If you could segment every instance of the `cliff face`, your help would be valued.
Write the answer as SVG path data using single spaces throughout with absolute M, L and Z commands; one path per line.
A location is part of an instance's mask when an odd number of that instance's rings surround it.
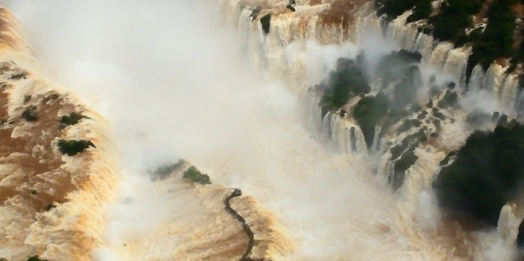
M 119 174 L 114 165 L 115 155 L 108 136 L 107 124 L 102 117 L 84 105 L 72 94 L 61 88 L 54 85 L 38 74 L 39 64 L 33 59 L 30 49 L 20 34 L 21 28 L 16 21 L 6 9 L 2 7 L 0 14 L 0 115 L 0 256 L 9 260 L 25 260 L 29 257 L 37 255 L 42 259 L 55 260 L 91 260 L 91 252 L 102 243 L 101 234 L 103 227 L 103 204 L 112 197 Z M 69 147 L 73 141 L 86 140 L 84 145 Z M 76 113 L 82 115 L 75 120 L 69 118 Z

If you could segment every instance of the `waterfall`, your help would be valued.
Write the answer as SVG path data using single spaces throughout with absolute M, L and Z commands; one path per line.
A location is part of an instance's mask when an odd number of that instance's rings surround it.
M 472 74 L 470 78 L 470 85 L 469 83 L 470 89 L 476 88 L 479 89 L 483 89 L 484 85 L 483 86 L 484 82 L 483 80 L 485 76 L 485 73 L 481 65 L 476 65 L 473 69 Z
M 418 32 L 418 28 L 413 24 L 407 24 L 406 26 L 406 21 L 410 14 L 412 13 L 408 11 L 403 14 L 396 19 L 389 23 L 386 35 L 387 38 L 392 40 L 396 42 L 404 49 L 411 51 L 415 49 L 417 38 Z
M 421 33 L 419 33 L 417 37 L 415 48 L 415 49 L 421 53 L 423 57 L 423 61 L 426 63 L 429 63 L 429 60 L 431 56 L 431 54 L 434 48 L 434 40 L 432 36 Z
M 25 260 L 34 254 L 45 260 L 91 260 L 91 252 L 101 245 L 102 239 L 104 205 L 112 199 L 120 176 L 116 167 L 117 157 L 106 119 L 87 106 L 73 94 L 61 87 L 51 83 L 41 75 L 39 70 L 43 68 L 31 55 L 30 48 L 23 38 L 21 26 L 6 9 L 2 8 L 0 15 L 1 22 L 9 26 L 2 26 L 1 56 L 2 72 L 1 79 L 4 91 L 9 93 L 8 99 L 4 100 L 6 108 L 5 121 L 18 122 L 23 109 L 30 104 L 40 109 L 37 120 L 33 123 L 19 123 L 2 129 L 2 143 L 9 148 L 1 151 L 0 183 L 2 187 L 0 210 L 1 257 L 11 260 Z M 72 140 L 84 139 L 93 142 L 96 147 L 73 157 L 62 155 L 57 145 L 59 139 Z M 83 116 L 90 117 L 60 131 L 58 125 L 58 118 L 73 111 L 81 111 Z M 19 73 L 25 75 L 21 79 L 13 80 L 12 75 Z M 16 141 L 23 145 L 16 147 Z
M 383 134 L 382 131 L 382 127 L 377 125 L 375 128 L 374 134 L 373 143 L 371 147 L 371 151 L 374 152 L 378 152 L 381 148 L 382 142 L 382 138 Z
M 337 147 L 338 147 L 338 151 L 344 154 L 350 154 L 353 152 L 361 153 L 367 151 L 367 146 L 362 132 L 358 126 L 353 122 L 346 118 L 342 117 L 337 114 L 329 113 L 325 116 L 330 118 L 330 127 L 329 125 L 331 142 Z
M 510 246 L 515 244 L 519 233 L 519 227 L 522 222 L 524 218 L 524 215 L 517 205 L 513 203 L 508 203 L 502 207 L 499 218 L 497 228 L 498 236 L 503 239 L 504 243 Z
M 464 87 L 466 86 L 466 73 L 467 61 L 472 50 L 471 46 L 454 48 L 453 44 L 448 42 L 440 42 L 436 44 L 432 36 L 419 32 L 419 26 L 416 22 L 410 23 L 406 23 L 407 18 L 411 15 L 411 11 L 407 11 L 389 23 L 387 27 L 386 37 L 394 41 L 402 48 L 410 51 L 415 50 L 420 52 L 423 56 L 423 61 L 433 66 L 442 72 L 453 76 L 456 83 Z M 491 90 L 507 108 L 511 110 L 515 109 L 519 111 L 521 110 L 518 104 L 518 77 L 516 73 L 506 74 L 506 71 L 510 66 L 501 66 L 494 61 L 485 72 L 480 65 L 475 66 L 470 79 L 469 86 L 475 88 L 483 88 Z M 377 18 L 374 13 L 358 13 L 359 15 L 366 16 L 357 18 L 357 27 L 362 27 L 364 20 L 367 24 L 380 24 L 380 18 Z M 373 19 L 373 23 L 368 21 Z
M 252 21 L 248 46 L 252 46 L 248 52 L 257 61 L 263 61 L 255 63 L 255 68 L 266 68 L 274 79 L 284 80 L 295 92 L 302 93 L 308 89 L 307 95 L 302 95 L 308 105 L 308 113 L 317 125 L 323 136 L 342 155 L 368 152 L 362 132 L 349 114 L 343 115 L 339 112 L 328 112 L 322 119 L 317 96 L 310 88 L 315 83 L 306 81 L 304 66 L 298 60 L 286 61 L 285 48 L 294 42 L 312 38 L 323 44 L 339 44 L 348 40 L 361 42 L 369 31 L 381 32 L 382 20 L 365 7 L 356 13 L 353 31 L 345 32 L 343 28 L 322 23 L 312 7 L 305 4 L 295 13 L 273 13 L 269 35 L 262 35 L 258 20 Z M 439 136 L 427 144 L 415 149 L 415 155 L 419 158 L 406 172 L 404 184 L 396 194 L 402 203 L 400 208 L 404 210 L 402 220 L 409 220 L 411 213 L 432 213 L 436 210 L 421 210 L 421 204 L 428 201 L 428 193 L 431 194 L 431 185 L 440 168 L 439 164 L 449 151 L 460 148 L 469 134 L 463 130 L 459 123 L 453 124 L 454 119 L 451 124 L 448 122 L 443 126 Z M 435 68 L 437 72 L 449 76 L 459 87 L 466 88 L 466 76 L 467 60 L 472 51 L 470 47 L 454 48 L 453 44 L 448 42 L 436 42 L 432 36 L 419 32 L 417 24 L 404 24 L 410 13 L 408 12 L 389 23 L 385 32 L 386 38 L 393 40 L 403 49 L 420 52 L 423 57 L 422 62 Z M 504 74 L 505 68 L 494 63 L 486 72 L 479 65 L 474 68 L 469 83 L 470 89 L 488 89 L 503 103 L 510 107 L 515 106 L 518 89 L 518 76 Z M 404 137 L 387 134 L 377 125 L 370 152 L 379 152 L 386 142 L 398 144 Z M 387 180 L 394 168 L 389 151 L 385 151 L 378 162 L 377 177 L 382 181 Z M 435 218 L 430 226 L 434 229 L 439 220 Z M 427 221 L 430 214 L 425 214 L 420 218 Z M 304 16 L 304 10 L 310 10 L 309 16 Z M 462 120 L 462 114 L 458 113 L 455 118 Z M 301 22 L 303 27 L 295 26 Z M 253 35 L 259 36 L 256 40 Z
M 449 53 L 453 47 L 453 44 L 452 44 L 448 42 L 440 42 L 435 48 L 431 54 L 429 61 L 429 63 L 439 70 L 443 70 L 444 67 Z
M 456 81 L 457 85 L 462 86 L 466 86 L 466 76 L 467 60 L 470 54 L 469 49 L 459 48 L 451 49 L 448 53 L 446 60 L 442 69 L 442 72 L 446 74 L 452 75 Z
M 64 163 L 58 170 L 37 175 L 40 182 L 20 186 L 25 195 L 8 201 L 9 207 L 1 208 L 4 244 L 0 255 L 22 260 L 35 253 L 48 260 L 220 260 L 233 260 L 242 253 L 247 243 L 240 224 L 223 210 L 223 200 L 234 187 L 241 187 L 246 194 L 231 201 L 232 207 L 242 215 L 255 234 L 255 244 L 251 257 L 255 259 L 280 260 L 470 260 L 480 248 L 458 227 L 441 222 L 431 185 L 447 153 L 461 147 L 469 133 L 463 129 L 464 113 L 443 111 L 445 118 L 437 137 L 429 136 L 437 124 L 428 122 L 403 132 L 376 126 L 372 146 L 368 149 L 363 132 L 351 115 L 358 98 L 343 106 L 343 110 L 323 112 L 319 105 L 319 94 L 314 86 L 330 72 L 337 57 L 355 50 L 341 48 L 349 41 L 362 44 L 368 31 L 383 31 L 383 21 L 367 6 L 354 11 L 355 21 L 327 22 L 334 3 L 310 5 L 308 0 L 298 1 L 294 12 L 285 7 L 287 3 L 275 0 L 264 1 L 218 0 L 216 4 L 219 15 L 243 42 L 239 45 L 248 55 L 250 64 L 271 87 L 260 88 L 255 78 L 243 77 L 248 71 L 233 62 L 232 55 L 221 56 L 216 67 L 208 67 L 191 52 L 193 62 L 164 71 L 160 67 L 171 67 L 169 61 L 161 60 L 168 52 L 155 57 L 166 64 L 154 64 L 155 74 L 175 73 L 175 81 L 160 81 L 160 88 L 156 89 L 156 79 L 147 81 L 148 90 L 123 89 L 127 93 L 135 92 L 141 99 L 122 99 L 119 105 L 140 108 L 127 115 L 150 128 L 138 129 L 123 133 L 144 142 L 160 141 L 159 146 L 130 146 L 129 152 L 139 152 L 122 171 L 114 165 L 118 160 L 106 120 L 69 93 L 51 84 L 36 72 L 11 87 L 9 113 L 19 117 L 27 94 L 44 94 L 55 91 L 65 96 L 64 102 L 72 106 L 57 112 L 56 119 L 77 108 L 90 118 L 64 129 L 62 139 L 91 139 L 97 146 L 77 157 L 60 156 Z M 418 50 L 424 55 L 423 62 L 452 77 L 461 85 L 465 84 L 467 48 L 456 49 L 449 43 L 435 43 L 431 37 L 418 32 L 416 24 L 405 25 L 406 13 L 385 28 L 385 36 L 407 50 Z M 214 185 L 199 185 L 182 178 L 184 170 L 193 164 L 186 163 L 163 178 L 147 179 L 134 173 L 142 171 L 147 157 L 155 153 L 154 148 L 170 155 L 170 149 L 176 149 L 212 178 Z M 473 72 L 479 88 L 487 89 L 505 102 L 515 98 L 519 82 L 515 76 L 502 76 L 503 67 L 494 66 L 484 73 L 480 67 Z M 418 159 L 406 170 L 402 187 L 394 193 L 385 183 L 401 163 L 392 160 L 392 152 L 387 149 L 424 130 L 424 139 L 418 137 L 410 145 Z M 37 194 L 55 196 L 61 193 L 64 175 L 76 189 L 69 192 L 45 213 L 26 213 L 24 207 L 33 199 L 32 184 Z M 511 242 L 518 219 L 511 205 L 501 211 L 499 234 Z M 327 50 L 321 56 L 318 74 L 312 75 L 308 51 Z M 23 173 L 11 165 L 1 167 L 11 176 L 0 183 L 12 186 Z M 211 35 L 197 40 L 212 41 L 215 35 L 187 17 L 196 35 Z M 13 130 L 13 138 L 29 137 L 31 125 Z M 271 16 L 268 34 L 262 27 L 261 19 Z M 218 71 L 231 81 L 214 78 L 214 70 Z M 53 137 L 51 155 L 60 155 Z M 158 114 L 163 117 L 160 124 L 149 119 Z M 196 71 L 186 70 L 197 66 L 199 76 L 186 78 Z M 402 119 L 416 120 L 413 112 Z M 183 92 L 170 92 L 172 84 Z M 114 199 L 118 183 L 122 178 L 118 196 Z M 216 89 L 201 87 L 207 84 L 221 87 Z M 42 153 L 43 146 L 33 149 L 34 153 Z M 162 42 L 164 38 L 152 38 L 150 42 Z M 155 107 L 174 103 L 179 107 Z M 370 155 L 381 158 L 375 163 Z M 31 62 L 19 62 L 31 68 Z M 5 160 L 17 160 L 17 154 Z M 303 102 L 296 106 L 296 96 Z M 200 82 L 199 77 L 213 80 Z M 208 46 L 216 53 L 222 50 Z M 438 117 L 434 110 L 430 117 Z

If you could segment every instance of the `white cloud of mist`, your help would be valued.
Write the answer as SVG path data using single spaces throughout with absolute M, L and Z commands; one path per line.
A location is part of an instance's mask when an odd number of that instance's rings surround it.
M 381 32 L 378 32 L 369 28 L 370 30 L 363 32 L 361 43 L 362 49 L 364 53 L 366 60 L 366 64 L 369 75 L 373 76 L 382 57 L 390 53 L 395 50 L 399 50 L 400 49 L 396 43 L 384 39 Z
M 513 244 L 510 244 L 503 239 L 499 237 L 495 231 L 484 231 L 476 233 L 477 239 L 482 250 L 476 253 L 475 252 L 474 261 L 510 261 L 517 260 L 518 255 L 517 250 Z
M 143 146 L 146 142 L 150 147 L 147 155 L 157 159 L 156 153 L 171 158 L 176 155 L 166 155 L 165 148 L 175 149 L 182 154 L 196 153 L 189 151 L 195 142 L 212 146 L 232 146 L 233 140 L 241 133 L 242 117 L 247 117 L 252 108 L 250 98 L 258 93 L 256 78 L 246 77 L 247 71 L 239 59 L 230 58 L 237 56 L 233 39 L 218 28 L 208 27 L 206 19 L 200 18 L 212 15 L 195 7 L 199 4 L 188 1 L 155 1 L 146 3 L 137 1 L 43 1 L 39 2 L 21 1 L 11 7 L 27 27 L 37 54 L 52 68 L 52 76 L 61 83 L 71 88 L 89 103 L 98 109 L 118 126 L 122 126 L 120 135 L 136 137 L 126 137 L 124 146 L 130 148 L 123 152 L 137 150 L 132 146 Z M 220 130 L 223 121 L 239 125 Z M 184 138 L 184 136 L 200 137 L 198 140 Z M 142 144 L 129 144 L 142 138 Z M 25 10 L 34 10 L 26 14 Z
M 211 10 L 200 7 L 198 1 L 64 1 L 17 1 L 12 3 L 10 8 L 26 27 L 32 44 L 38 57 L 48 65 L 50 78 L 70 88 L 89 104 L 98 110 L 114 124 L 116 138 L 122 158 L 123 179 L 119 187 L 117 202 L 111 205 L 107 214 L 105 235 L 109 245 L 121 245 L 132 237 L 142 236 L 168 218 L 173 218 L 172 213 L 166 211 L 166 207 L 178 203 L 187 205 L 189 201 L 167 199 L 157 192 L 154 186 L 147 177 L 147 170 L 180 157 L 192 160 L 198 163 L 200 159 L 212 158 L 221 153 L 228 155 L 238 149 L 246 127 L 246 119 L 258 109 L 272 109 L 276 113 L 283 114 L 293 106 L 295 98 L 276 84 L 266 89 L 260 89 L 258 78 L 252 77 L 243 60 L 239 58 L 238 47 L 232 35 L 218 26 L 210 26 Z M 115 261 L 126 256 L 106 248 L 97 252 L 97 259 Z M 264 97 L 264 104 L 256 97 Z
M 418 205 L 419 209 L 417 215 L 417 222 L 427 229 L 434 232 L 440 220 L 440 214 L 438 206 L 438 201 L 433 191 L 424 190 L 420 195 Z
M 286 57 L 290 66 L 294 63 L 299 62 L 305 65 L 306 74 L 308 78 L 307 81 L 313 85 L 318 83 L 326 79 L 331 71 L 336 70 L 336 61 L 340 58 L 349 58 L 353 59 L 358 55 L 360 48 L 352 43 L 347 42 L 340 46 L 336 45 L 322 45 L 316 41 L 310 40 L 305 42 L 299 41 L 295 41 L 289 44 L 286 48 Z

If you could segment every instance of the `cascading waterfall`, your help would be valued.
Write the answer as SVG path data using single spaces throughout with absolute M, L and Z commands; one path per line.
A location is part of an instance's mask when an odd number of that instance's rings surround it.
M 264 60 L 264 62 L 258 62 L 256 68 L 265 68 L 276 78 L 284 81 L 299 93 L 316 83 L 303 80 L 307 77 L 297 77 L 296 73 L 304 73 L 304 70 L 292 70 L 297 65 L 288 62 L 287 67 L 282 50 L 294 41 L 301 41 L 308 37 L 325 44 L 338 44 L 346 40 L 361 41 L 369 31 L 380 31 L 383 21 L 370 11 L 367 5 L 355 13 L 355 24 L 352 33 L 334 35 L 327 27 L 334 26 L 322 23 L 317 17 L 318 13 L 312 17 L 290 12 L 284 14 L 272 13 L 270 31 L 266 36 L 261 32 L 259 20 L 239 21 L 240 24 L 252 22 L 250 35 L 259 35 L 259 39 L 247 38 L 248 46 L 257 46 L 247 51 L 258 61 Z M 421 52 L 424 63 L 434 67 L 437 73 L 448 75 L 460 88 L 465 88 L 467 60 L 471 52 L 470 47 L 454 48 L 453 44 L 445 42 L 436 43 L 431 36 L 419 32 L 417 25 L 404 23 L 411 13 L 407 12 L 388 24 L 385 37 L 395 41 L 402 49 Z M 403 187 L 398 193 L 404 199 L 404 207 L 413 211 L 406 211 L 406 218 L 419 207 L 419 197 L 431 189 L 431 184 L 440 169 L 439 164 L 449 151 L 460 148 L 469 134 L 456 124 L 445 125 L 440 137 L 426 147 L 416 149 L 415 153 L 419 159 L 407 172 Z M 343 154 L 360 153 L 368 150 L 361 131 L 351 118 L 343 116 L 339 113 L 328 112 L 322 119 L 317 118 L 320 109 L 309 109 L 312 116 L 321 122 L 320 127 L 322 132 L 338 149 Z M 494 63 L 485 73 L 479 65 L 474 68 L 469 84 L 470 88 L 488 89 L 503 104 L 509 113 L 517 105 L 518 79 L 515 74 L 505 75 L 505 68 Z M 378 165 L 378 177 L 388 178 L 394 165 L 390 162 L 391 154 L 387 153 L 382 156 Z M 385 136 L 377 126 L 371 151 L 379 151 L 380 144 L 386 141 L 400 140 L 400 137 Z M 500 231 L 515 230 L 522 219 L 515 218 L 511 225 L 505 225 Z M 318 107 L 317 97 L 307 94 L 309 107 Z M 289 26 L 307 18 L 307 29 Z M 219 1 L 219 6 L 234 6 L 238 5 L 238 1 Z M 501 231 L 499 234 L 509 242 L 515 242 L 514 233 L 509 236 Z M 507 211 L 506 206 L 502 211 L 501 220 L 507 220 Z M 314 10 L 306 4 L 301 10 Z M 310 33 L 316 28 L 316 33 Z M 290 71 L 296 74 L 285 73 Z M 258 50 L 264 50 L 263 54 Z
M 387 37 L 399 44 L 401 48 L 411 51 L 415 50 L 421 53 L 425 62 L 433 66 L 438 69 L 443 73 L 452 75 L 457 82 L 464 87 L 466 86 L 466 71 L 467 61 L 471 52 L 471 47 L 464 47 L 454 48 L 453 43 L 445 42 L 436 43 L 432 36 L 419 32 L 416 22 L 407 24 L 405 23 L 412 11 L 408 11 L 398 17 L 388 24 Z M 509 66 L 502 66 L 494 62 L 485 72 L 478 64 L 474 69 L 469 84 L 470 88 L 482 88 L 490 90 L 509 110 L 517 109 L 519 111 L 517 104 L 518 96 L 518 75 L 514 73 L 509 75 L 505 73 Z M 371 14 L 372 19 L 381 19 L 372 14 Z
M 262 71 L 264 80 L 284 84 L 294 95 L 276 87 L 267 91 L 262 102 L 232 87 L 229 82 L 210 83 L 221 86 L 221 90 L 205 94 L 211 96 L 226 92 L 249 97 L 250 107 L 232 95 L 218 101 L 242 105 L 240 110 L 246 108 L 245 114 L 234 110 L 218 113 L 208 112 L 223 104 L 207 107 L 202 110 L 210 120 L 231 115 L 246 123 L 215 129 L 222 134 L 209 138 L 201 133 L 209 132 L 216 126 L 201 125 L 186 132 L 175 129 L 182 123 L 154 125 L 145 119 L 154 128 L 171 128 L 188 136 L 203 129 L 189 147 L 203 145 L 200 151 L 189 150 L 183 151 L 212 177 L 214 185 L 195 185 L 180 176 L 190 166 L 187 162 L 167 175 L 152 181 L 134 173 L 144 171 L 140 159 L 120 171 L 113 164 L 117 161 L 105 120 L 69 94 L 67 100 L 91 119 L 65 129 L 63 139 L 90 139 L 97 145 L 80 158 L 62 156 L 64 171 L 75 174 L 71 178 L 77 189 L 67 194 L 67 202 L 58 204 L 49 211 L 31 216 L 19 211 L 28 202 L 11 200 L 9 207 L 1 208 L 5 239 L 0 255 L 21 260 L 32 254 L 51 260 L 232 260 L 242 255 L 248 243 L 240 225 L 223 209 L 223 201 L 232 191 L 223 184 L 242 188 L 248 195 L 231 200 L 232 206 L 247 222 L 253 231 L 255 242 L 251 257 L 272 260 L 484 260 L 477 252 L 493 250 L 493 241 L 501 239 L 509 250 L 515 240 L 522 215 L 516 205 L 509 203 L 501 210 L 498 234 L 470 235 L 457 226 L 442 222 L 431 185 L 446 154 L 461 147 L 470 133 L 462 127 L 467 113 L 445 111 L 440 132 L 413 150 L 418 159 L 405 173 L 403 184 L 394 194 L 386 184 L 396 170 L 389 147 L 400 144 L 403 139 L 417 133 L 411 129 L 400 134 L 376 126 L 369 150 L 362 130 L 350 115 L 359 98 L 355 97 L 339 111 L 323 113 L 319 105 L 320 98 L 315 86 L 332 71 L 339 56 L 355 57 L 360 50 L 346 41 L 363 44 L 369 31 L 382 32 L 404 49 L 420 51 L 423 55 L 423 66 L 433 66 L 437 74 L 449 74 L 460 87 L 464 87 L 467 49 L 454 49 L 450 43 L 435 43 L 431 37 L 419 33 L 415 24 L 405 25 L 406 13 L 384 28 L 384 22 L 373 13 L 369 3 L 353 11 L 354 21 L 333 22 L 329 17 L 330 3 L 310 5 L 308 0 L 298 1 L 294 12 L 285 7 L 288 3 L 274 0 L 264 1 L 217 0 L 218 12 L 235 31 L 255 68 Z M 514 76 L 503 76 L 503 66 L 493 65 L 487 72 L 475 67 L 470 86 L 491 91 L 497 98 L 512 105 L 518 88 L 518 79 Z M 9 113 L 19 113 L 27 94 L 42 94 L 59 89 L 46 82 L 44 78 L 26 68 L 32 74 L 12 88 Z M 58 190 L 51 177 L 64 174 L 52 172 L 39 175 L 46 180 L 34 188 L 52 194 Z M 306 123 L 300 110 L 270 103 L 278 98 L 294 104 L 295 95 L 303 99 Z M 186 113 L 199 109 L 183 110 L 182 106 L 168 109 L 147 105 L 169 111 L 168 119 L 202 118 L 202 114 L 176 115 L 177 108 Z M 119 195 L 103 217 L 105 203 L 112 199 L 122 176 L 127 180 L 119 189 Z M 169 129 L 169 140 L 161 140 L 161 148 L 171 146 L 171 138 L 184 146 L 184 140 L 173 136 Z M 155 132 L 139 131 L 140 139 L 155 140 Z M 271 16 L 269 32 L 265 33 L 260 19 Z M 28 137 L 28 128 L 16 128 L 15 137 Z M 224 146 L 210 147 L 218 138 L 233 142 Z M 421 123 L 432 133 L 438 127 L 432 123 Z M 234 139 L 228 140 L 225 132 L 236 131 Z M 436 113 L 424 104 L 423 109 L 436 118 Z M 321 144 L 327 140 L 337 153 Z M 140 89 L 141 98 L 147 101 L 145 92 Z M 374 156 L 379 163 L 365 161 Z M 70 111 L 58 111 L 57 118 Z M 20 58 L 20 64 L 33 64 Z M 313 129 L 303 130 L 312 123 Z M 249 94 L 260 90 L 248 89 Z M 30 218 L 15 220 L 24 215 Z M 0 185 L 14 180 L 3 180 Z M 374 93 L 380 87 L 372 86 Z M 420 100 L 428 99 L 422 94 Z
M 332 143 L 336 146 L 338 151 L 344 154 L 362 153 L 367 151 L 367 146 L 364 139 L 364 135 L 356 123 L 346 118 L 334 113 L 328 112 L 324 118 L 322 125 L 322 131 Z
M 91 260 L 91 252 L 101 245 L 103 225 L 103 204 L 112 199 L 119 176 L 115 163 L 117 159 L 106 120 L 65 89 L 50 82 L 38 73 L 43 67 L 33 58 L 30 48 L 21 34 L 22 28 L 5 8 L 0 8 L 0 21 L 2 30 L 0 59 L 2 66 L 2 96 L 6 93 L 8 98 L 5 102 L 6 118 L 2 121 L 11 122 L 12 126 L 2 124 L 2 143 L 8 150 L 2 149 L 0 176 L 2 200 L 0 207 L 0 257 L 9 260 L 24 260 L 36 255 L 45 260 Z M 58 139 L 73 140 L 88 140 L 96 144 L 96 148 L 73 157 L 62 155 L 57 146 Z M 60 131 L 58 125 L 60 117 L 73 111 L 79 111 L 90 120 L 83 120 Z M 18 123 L 23 110 L 29 103 L 40 109 L 38 119 L 33 123 Z M 11 75 L 24 75 L 17 80 Z M 18 142 L 22 147 L 13 146 Z M 45 208 L 41 209 L 41 204 L 46 204 Z

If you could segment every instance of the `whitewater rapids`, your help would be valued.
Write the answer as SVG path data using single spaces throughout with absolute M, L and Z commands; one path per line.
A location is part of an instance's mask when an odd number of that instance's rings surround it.
M 36 53 L 48 66 L 48 77 L 71 88 L 91 110 L 99 111 L 112 125 L 113 135 L 100 134 L 109 148 L 115 145 L 117 149 L 99 157 L 93 162 L 108 162 L 109 178 L 99 180 L 104 184 L 80 189 L 83 200 L 72 200 L 67 204 L 79 212 L 69 219 L 61 216 L 46 224 L 43 235 L 30 242 L 25 235 L 12 237 L 14 243 L 0 245 L 0 257 L 24 260 L 24 256 L 36 254 L 49 260 L 95 260 L 99 261 L 166 260 L 237 260 L 243 252 L 248 241 L 240 225 L 223 209 L 223 200 L 235 186 L 243 190 L 244 196 L 233 200 L 232 206 L 245 218 L 256 234 L 252 257 L 277 260 L 334 261 L 359 260 L 484 260 L 483 251 L 492 245 L 478 245 L 455 224 L 441 222 L 432 191 L 418 191 L 395 195 L 380 175 L 375 175 L 375 165 L 365 153 L 338 153 L 336 147 L 324 144 L 315 103 L 307 94 L 307 89 L 324 77 L 333 68 L 338 57 L 354 57 L 360 48 L 345 41 L 358 39 L 357 27 L 318 23 L 320 13 L 330 7 L 327 3 L 308 6 L 308 1 L 298 1 L 297 14 L 290 13 L 283 2 L 266 0 L 263 12 L 275 14 L 270 35 L 264 36 L 258 22 L 248 23 L 249 12 L 236 13 L 238 1 L 219 1 L 211 7 L 188 1 L 152 1 L 148 2 L 115 0 L 110 3 L 102 1 L 58 1 L 54 4 L 25 1 L 12 4 L 12 8 L 26 27 Z M 186 159 L 212 178 L 213 186 L 195 186 L 181 179 L 180 169 L 164 180 L 150 179 L 149 170 L 179 158 Z M 426 156 L 418 167 L 428 173 L 435 170 L 423 166 L 425 161 L 432 166 L 446 155 L 419 150 L 419 155 Z M 77 233 L 59 229 L 61 223 L 78 217 L 89 223 L 75 226 Z M 44 246 L 63 241 L 72 242 L 73 246 L 63 243 L 59 252 Z M 94 237 L 82 251 L 77 251 L 79 239 Z M 25 224 L 16 227 L 23 231 L 37 227 Z M 28 251 L 13 254 L 18 246 Z M 10 220 L 15 220 L 19 214 L 10 212 Z M 99 188 L 107 188 L 101 196 Z

